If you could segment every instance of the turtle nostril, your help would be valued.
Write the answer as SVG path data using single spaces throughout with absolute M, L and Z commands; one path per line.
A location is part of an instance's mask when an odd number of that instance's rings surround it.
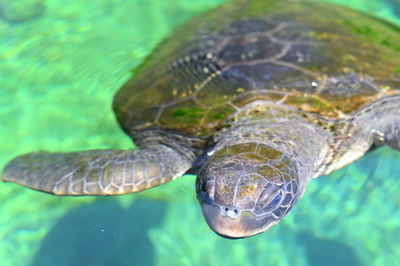
M 239 216 L 240 212 L 241 211 L 235 208 L 223 207 L 221 207 L 221 212 L 222 216 L 228 216 L 232 218 L 235 218 Z

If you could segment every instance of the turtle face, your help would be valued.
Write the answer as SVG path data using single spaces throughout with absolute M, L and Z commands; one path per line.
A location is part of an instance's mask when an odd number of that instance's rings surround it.
M 297 177 L 297 172 L 293 163 L 279 152 L 267 146 L 261 151 L 260 145 L 256 145 L 256 153 L 241 152 L 232 154 L 233 149 L 217 153 L 203 166 L 198 175 L 196 185 L 197 197 L 200 203 L 204 217 L 211 229 L 221 236 L 229 238 L 245 238 L 266 231 L 288 213 L 298 199 L 300 192 Z

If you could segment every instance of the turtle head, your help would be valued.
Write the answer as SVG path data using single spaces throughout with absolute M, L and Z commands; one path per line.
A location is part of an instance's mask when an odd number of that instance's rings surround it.
M 200 203 L 204 217 L 211 229 L 221 236 L 229 238 L 243 238 L 264 232 L 277 223 L 288 213 L 296 202 L 303 190 L 299 187 L 298 172 L 294 163 L 285 155 L 269 146 L 252 143 L 245 143 L 232 146 L 214 153 L 208 162 L 206 162 L 200 170 L 196 182 L 197 197 Z

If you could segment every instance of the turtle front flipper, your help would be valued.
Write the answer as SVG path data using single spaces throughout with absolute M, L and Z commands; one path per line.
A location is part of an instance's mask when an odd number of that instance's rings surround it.
M 376 146 L 386 145 L 400 152 L 400 94 L 396 94 L 398 95 L 386 96 L 370 105 L 365 107 L 355 115 L 356 123 L 368 133 L 366 134 L 371 136 Z
M 385 110 L 376 110 L 375 115 L 380 118 L 380 121 L 376 121 L 376 123 L 372 123 L 373 127 L 374 127 L 373 131 L 375 142 L 379 144 L 383 144 L 388 146 L 395 150 L 400 151 L 400 95 L 395 95 L 382 100 L 383 103 L 380 108 Z
M 377 136 L 375 137 L 379 140 L 377 141 L 383 143 L 394 149 L 398 151 L 400 151 L 400 116 L 398 119 L 387 123 L 387 124 L 383 129 L 383 131 L 377 131 Z
M 40 152 L 23 155 L 12 160 L 6 165 L 3 174 L 3 180 L 17 183 L 30 188 L 59 195 L 102 195 L 123 194 L 141 191 L 167 182 L 183 175 L 192 166 L 192 161 L 177 151 L 165 145 L 158 144 L 147 146 L 139 150 L 96 150 L 79 152 L 61 153 Z

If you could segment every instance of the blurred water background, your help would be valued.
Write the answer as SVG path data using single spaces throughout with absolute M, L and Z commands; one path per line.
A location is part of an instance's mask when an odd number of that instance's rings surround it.
M 220 238 L 209 229 L 203 219 L 195 197 L 193 176 L 186 176 L 173 182 L 139 194 L 109 197 L 57 197 L 23 188 L 13 184 L 0 183 L 0 266 L 93 265 L 281 265 L 400 265 L 400 155 L 386 148 L 376 150 L 344 169 L 310 183 L 306 194 L 289 216 L 268 232 L 248 239 L 234 241 Z M 221 4 L 224 0 L 99 0 L 93 1 L 71 0 L 0 0 L 0 169 L 14 156 L 36 150 L 66 151 L 101 148 L 128 148 L 132 146 L 130 139 L 122 133 L 114 118 L 111 108 L 112 95 L 129 78 L 130 73 L 175 26 L 196 14 Z M 400 0 L 330 0 L 383 18 L 400 25 Z

